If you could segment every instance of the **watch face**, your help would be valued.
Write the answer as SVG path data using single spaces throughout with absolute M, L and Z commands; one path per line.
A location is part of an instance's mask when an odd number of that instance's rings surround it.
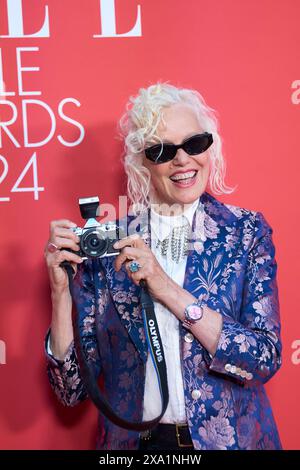
M 199 306 L 195 305 L 192 305 L 188 307 L 188 313 L 187 311 L 188 316 L 191 321 L 196 321 L 200 319 L 201 319 L 202 315 L 202 310 Z

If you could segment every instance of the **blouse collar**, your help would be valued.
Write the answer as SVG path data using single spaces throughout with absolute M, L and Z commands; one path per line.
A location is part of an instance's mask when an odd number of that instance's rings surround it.
M 175 227 L 184 225 L 188 222 L 189 225 L 192 226 L 193 218 L 195 212 L 199 204 L 199 198 L 193 202 L 189 207 L 184 210 L 182 214 L 174 216 L 161 215 L 154 210 L 153 206 L 151 206 L 150 216 L 151 224 L 151 233 L 154 233 L 156 238 L 160 240 L 167 238 L 170 234 L 171 230 Z M 202 203 L 201 205 L 203 210 Z

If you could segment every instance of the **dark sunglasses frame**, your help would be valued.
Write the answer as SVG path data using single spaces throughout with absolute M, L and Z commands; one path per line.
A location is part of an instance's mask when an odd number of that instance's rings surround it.
M 164 163 L 170 161 L 175 158 L 177 151 L 182 148 L 188 155 L 196 155 L 200 154 L 204 152 L 212 145 L 213 141 L 213 136 L 209 133 L 205 132 L 203 133 L 194 135 L 188 138 L 178 145 L 166 143 L 158 144 L 152 146 L 144 149 L 145 154 L 146 158 L 157 164 Z M 200 142 L 197 147 L 193 149 L 189 146 L 196 140 Z

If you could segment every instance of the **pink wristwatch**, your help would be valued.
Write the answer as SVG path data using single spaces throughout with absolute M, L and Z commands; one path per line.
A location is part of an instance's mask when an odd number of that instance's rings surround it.
M 196 302 L 191 304 L 190 304 L 185 308 L 184 312 L 185 318 L 183 322 L 183 326 L 189 330 L 191 326 L 203 318 L 203 309 L 202 302 L 198 303 Z

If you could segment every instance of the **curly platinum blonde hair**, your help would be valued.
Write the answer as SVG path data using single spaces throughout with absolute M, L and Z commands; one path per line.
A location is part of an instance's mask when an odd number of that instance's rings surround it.
M 163 109 L 178 103 L 186 104 L 193 109 L 202 128 L 213 135 L 213 145 L 208 149 L 210 160 L 210 166 L 209 185 L 212 192 L 217 195 L 233 192 L 233 188 L 228 187 L 225 183 L 226 164 L 222 152 L 222 144 L 218 129 L 218 123 L 215 111 L 206 104 L 200 93 L 194 90 L 175 87 L 167 83 L 158 83 L 145 88 L 141 88 L 136 96 L 132 96 L 128 101 L 125 114 L 121 118 L 119 124 L 120 130 L 125 142 L 124 166 L 127 177 L 127 192 L 133 208 L 149 207 L 151 203 L 151 173 L 143 164 L 143 152 L 147 143 L 161 141 L 157 131 L 160 124 L 163 120 Z

